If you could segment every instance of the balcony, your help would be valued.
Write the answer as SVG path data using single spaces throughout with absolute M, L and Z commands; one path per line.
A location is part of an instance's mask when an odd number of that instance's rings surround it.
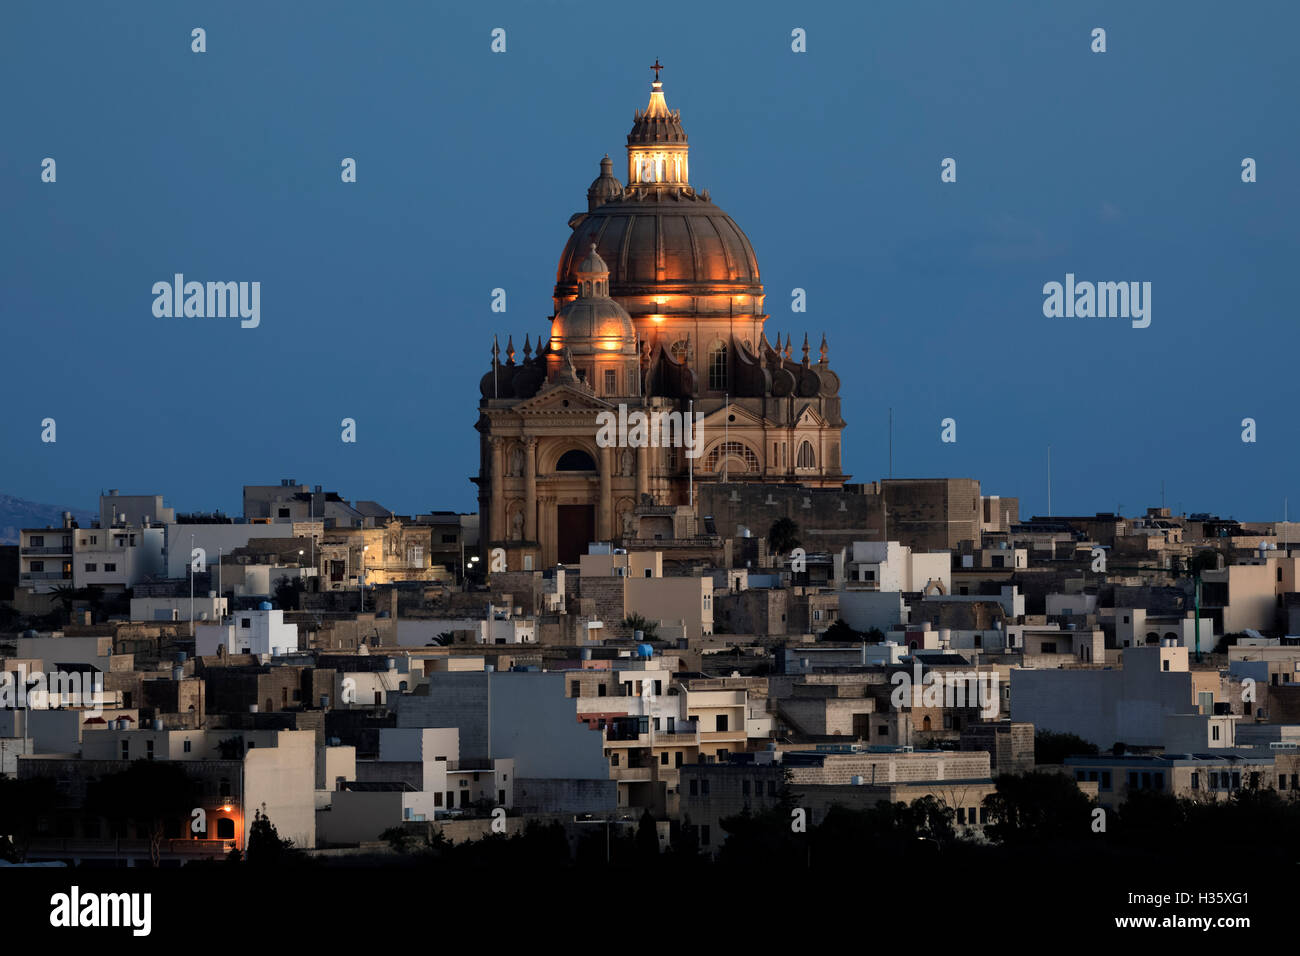
M 72 580 L 72 573 L 56 572 L 23 572 L 20 576 L 20 581 L 55 580 Z
M 652 778 L 652 767 L 648 765 L 637 767 L 610 767 L 610 779 L 618 782 L 633 783 L 650 782 Z
M 40 547 L 24 547 L 20 549 L 21 556 L 42 555 L 60 555 L 71 556 L 74 548 L 70 545 L 55 547 L 46 546 Z

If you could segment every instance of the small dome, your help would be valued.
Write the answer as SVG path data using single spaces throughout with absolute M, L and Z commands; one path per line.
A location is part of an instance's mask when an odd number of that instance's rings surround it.
M 589 254 L 575 269 L 579 297 L 562 309 L 553 319 L 550 347 L 556 351 L 568 348 L 571 354 L 591 354 L 595 352 L 621 352 L 635 355 L 636 341 L 635 326 L 626 310 L 608 296 L 608 268 L 591 243 Z
M 588 212 L 592 211 L 604 203 L 620 197 L 624 188 L 619 180 L 613 175 L 613 164 L 607 153 L 600 163 L 601 173 L 592 183 L 587 192 L 588 204 Z
M 575 270 L 575 274 L 580 281 L 586 279 L 608 279 L 609 270 L 605 262 L 598 254 L 596 244 L 592 243 L 588 254 Z

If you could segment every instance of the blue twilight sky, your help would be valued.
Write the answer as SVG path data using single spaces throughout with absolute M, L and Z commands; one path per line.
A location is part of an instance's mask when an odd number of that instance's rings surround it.
M 1023 514 L 1046 513 L 1046 447 L 1051 444 L 1056 514 L 1158 505 L 1163 478 L 1170 506 L 1260 520 L 1281 517 L 1283 496 L 1300 497 L 1295 436 L 1296 277 L 1300 126 L 1296 121 L 1300 4 L 1163 2 L 540 3 L 5 2 L 0 11 L 0 316 L 3 320 L 0 492 L 65 506 L 93 507 L 100 489 L 162 494 L 178 509 L 239 511 L 241 485 L 292 477 L 405 511 L 475 508 L 477 380 L 487 370 L 491 332 L 545 335 L 556 262 L 604 152 L 622 179 L 627 129 L 648 98 L 651 62 L 662 59 L 666 96 L 690 135 L 692 177 L 751 237 L 767 291 L 768 332 L 827 334 L 845 402 L 844 467 L 860 482 L 887 475 L 888 407 L 895 408 L 894 475 L 978 477 L 986 493 L 1021 497 Z M 178 272 L 195 279 L 261 281 L 261 327 L 245 331 L 236 320 L 154 318 L 151 285 Z M 1152 323 L 1044 317 L 1042 286 L 1070 272 L 1082 280 L 1152 282 Z M 340 183 L 341 158 L 357 158 L 358 183 Z M 358 420 L 358 444 L 340 442 L 341 418 Z M 942 158 L 957 159 L 957 184 L 940 183 Z M 508 290 L 508 313 L 490 312 L 492 288 Z M 791 314 L 792 288 L 807 289 L 808 313 Z M 957 443 L 940 443 L 942 418 L 957 419 Z M 492 28 L 507 29 L 507 53 L 489 51 Z M 1258 443 L 1241 442 L 1242 418 L 1258 420 Z M 1258 160 L 1258 183 L 1240 182 L 1245 156 Z M 1090 31 L 1106 28 L 1108 52 L 1090 52 Z M 190 52 L 194 26 L 207 29 L 207 53 Z M 57 419 L 57 443 L 39 441 L 44 417 Z M 43 158 L 57 160 L 57 183 L 40 182 Z M 790 52 L 794 27 L 807 30 L 807 53 Z

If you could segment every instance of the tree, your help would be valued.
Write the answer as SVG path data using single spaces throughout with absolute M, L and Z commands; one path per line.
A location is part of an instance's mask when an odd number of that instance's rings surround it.
M 151 860 L 156 868 L 159 864 L 162 842 L 169 830 L 178 835 L 183 834 L 193 811 L 201 803 L 201 788 L 179 763 L 141 759 L 131 763 L 126 770 L 99 778 L 88 786 L 86 805 L 87 811 L 105 818 L 118 833 L 130 822 L 149 836 Z
M 849 626 L 842 619 L 838 619 L 818 636 L 818 640 L 842 643 L 855 643 L 861 640 L 861 634 Z
M 1035 734 L 1035 763 L 1042 765 L 1054 765 L 1063 763 L 1066 758 L 1072 756 L 1096 756 L 1100 752 L 1097 745 L 1072 733 L 1058 733 L 1039 729 Z
M 266 814 L 264 804 L 261 810 L 255 810 L 255 817 L 250 829 L 245 855 L 246 863 L 258 866 L 274 866 L 296 861 L 299 855 L 292 840 L 280 838 L 274 825 Z
M 639 821 L 635 837 L 636 841 L 637 855 L 645 860 L 656 860 L 659 855 L 659 842 L 655 819 L 647 808 Z
M 788 517 L 781 517 L 774 522 L 768 532 L 769 551 L 774 554 L 787 554 L 795 548 L 800 546 L 799 529 L 796 523 Z
M 1077 840 L 1089 833 L 1092 802 L 1069 776 L 1048 772 L 1033 772 L 1020 775 L 1004 774 L 997 777 L 995 793 L 985 798 L 984 802 L 989 811 L 989 822 L 986 832 L 999 841 L 1011 844 Z
M 634 613 L 625 617 L 622 623 L 622 625 L 631 631 L 641 630 L 645 641 L 653 640 L 657 631 L 657 622 L 651 621 L 638 613 Z
M 300 605 L 300 597 L 304 590 L 304 585 L 302 579 L 298 578 L 291 581 L 287 576 L 283 576 L 277 580 L 275 588 L 275 601 L 283 610 L 298 610 Z
M 72 611 L 73 604 L 77 598 L 78 592 L 74 587 L 70 585 L 59 585 L 53 588 L 51 592 L 51 597 L 61 605 L 64 620 L 70 620 Z
M 27 779 L 12 779 L 0 778 L 0 859 L 12 862 L 23 862 L 32 839 L 37 831 L 39 817 L 48 812 L 55 804 L 57 796 L 55 784 L 52 778 L 39 777 Z

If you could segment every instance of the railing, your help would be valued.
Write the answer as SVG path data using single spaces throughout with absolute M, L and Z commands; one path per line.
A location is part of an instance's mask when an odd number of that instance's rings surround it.
M 55 555 L 64 554 L 69 555 L 73 554 L 73 548 L 70 544 L 66 546 L 52 547 L 48 546 L 36 547 L 25 547 L 21 549 L 21 555 Z
M 60 572 L 23 572 L 20 576 L 20 580 L 72 580 L 72 574 Z

